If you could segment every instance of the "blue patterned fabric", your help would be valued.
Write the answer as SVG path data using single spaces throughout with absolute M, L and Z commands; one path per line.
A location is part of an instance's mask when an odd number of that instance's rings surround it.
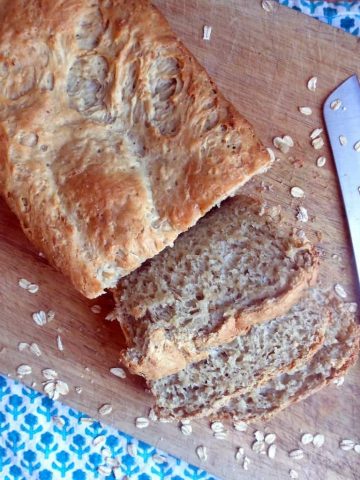
M 145 443 L 137 440 L 131 436 L 95 421 L 84 421 L 87 416 L 28 388 L 14 381 L 0 375 L 0 480 L 114 480 L 114 474 L 101 474 L 101 466 L 118 461 L 120 478 L 139 480 L 217 480 L 204 471 L 172 456 L 164 453 Z M 331 2 L 302 0 L 278 0 L 282 4 L 313 16 L 320 20 L 354 35 L 360 36 L 360 0 Z M 98 443 L 95 439 L 101 438 L 102 442 Z
M 87 416 L 47 397 L 17 382 L 0 375 L 0 480 L 86 480 L 99 479 L 114 480 L 114 474 L 101 474 L 101 466 L 118 461 L 120 477 L 136 480 L 217 480 L 200 469 L 186 463 L 124 433 L 103 425 L 97 421 L 93 421 Z
M 317 19 L 335 27 L 340 28 L 353 35 L 360 36 L 360 0 L 344 1 L 331 2 L 312 0 L 279 0 L 279 3 L 317 18 Z

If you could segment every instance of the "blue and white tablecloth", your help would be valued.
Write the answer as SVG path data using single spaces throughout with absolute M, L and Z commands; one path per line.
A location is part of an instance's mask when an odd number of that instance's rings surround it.
M 93 421 L 87 421 L 85 415 L 47 397 L 3 376 L 0 376 L 0 480 L 86 480 L 99 479 L 114 480 L 114 473 L 106 473 L 106 465 L 117 465 L 118 478 L 141 480 L 215 480 L 215 478 L 198 468 L 167 454 L 122 432 Z M 278 0 L 282 4 L 311 15 L 329 24 L 342 29 L 354 35 L 360 36 L 360 0 L 331 2 L 300 0 Z

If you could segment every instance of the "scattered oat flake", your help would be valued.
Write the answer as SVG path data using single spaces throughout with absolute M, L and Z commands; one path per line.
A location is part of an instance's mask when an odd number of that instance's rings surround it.
M 337 100 L 332 101 L 330 105 L 330 108 L 335 111 L 339 109 L 342 105 L 342 103 L 340 99 L 335 99 Z
M 209 41 L 211 37 L 212 29 L 212 27 L 210 26 L 204 25 L 203 30 L 203 38 L 204 40 Z
M 313 445 L 318 448 L 322 447 L 325 441 L 325 438 L 323 434 L 316 434 L 314 437 L 313 441 Z
M 360 140 L 358 141 L 354 144 L 354 147 L 353 147 L 356 152 L 360 152 Z
M 298 209 L 296 216 L 297 220 L 305 223 L 308 221 L 309 217 L 308 218 L 308 213 L 306 208 L 302 206 L 301 205 Z
M 99 414 L 103 416 L 109 415 L 112 411 L 113 407 L 109 404 L 103 404 L 98 410 Z
M 303 458 L 304 457 L 304 453 L 303 450 L 299 449 L 296 449 L 289 452 L 289 457 L 294 459 L 299 460 Z
M 254 436 L 256 440 L 262 442 L 260 441 L 264 441 L 264 433 L 258 430 L 254 432 Z
M 289 136 L 285 136 L 283 137 L 275 137 L 273 140 L 273 145 L 283 153 L 285 154 L 289 152 L 290 148 L 294 146 L 293 139 Z
M 338 284 L 337 283 L 334 287 L 335 292 L 339 297 L 343 299 L 347 298 L 347 294 L 345 290 L 342 285 Z
M 320 156 L 319 158 L 318 156 L 317 163 L 316 161 L 318 167 L 321 168 L 325 165 L 327 160 L 325 156 Z
M 32 283 L 27 280 L 23 278 L 21 278 L 18 282 L 18 285 L 22 288 L 27 290 L 30 285 Z
M 110 312 L 106 315 L 105 320 L 108 321 L 113 321 L 117 320 L 117 315 L 116 310 L 114 310 Z
M 206 447 L 201 445 L 196 448 L 196 453 L 198 457 L 201 461 L 206 461 L 208 457 L 207 453 L 207 449 Z
M 306 116 L 308 116 L 312 115 L 312 109 L 310 107 L 302 106 L 304 107 L 299 107 L 299 109 L 300 113 L 301 113 Z
M 270 459 L 274 459 L 276 455 L 276 449 L 277 451 L 276 443 L 275 445 L 274 443 L 270 445 L 267 451 L 267 454 Z
M 55 316 L 55 312 L 53 310 L 49 310 L 47 313 L 47 321 L 50 322 L 53 320 L 54 320 Z
M 323 129 L 321 128 L 317 128 L 313 130 L 310 135 L 310 138 L 313 140 L 318 137 L 323 133 Z
M 55 381 L 49 381 L 45 383 L 44 387 L 44 391 L 51 399 L 56 400 L 59 398 L 59 393 L 56 387 L 56 385 Z
M 290 470 L 289 471 L 289 475 L 292 480 L 296 480 L 300 477 L 299 476 L 296 470 L 292 469 Z
M 248 470 L 250 462 L 250 460 L 246 455 L 244 458 L 243 464 L 243 468 L 244 470 Z
M 307 87 L 310 91 L 315 92 L 316 88 L 317 88 L 317 84 L 318 78 L 315 76 L 309 79 L 307 83 Z
M 342 135 L 339 136 L 339 141 L 342 146 L 348 145 L 347 144 L 347 140 L 346 136 Z
M 106 476 L 107 476 L 111 475 L 112 471 L 112 468 L 110 466 L 104 465 L 100 465 L 98 468 L 98 472 L 103 475 Z
M 266 434 L 264 439 L 266 444 L 270 445 L 274 443 L 276 439 L 276 434 L 272 433 L 267 433 L 269 434 Z
M 313 442 L 314 436 L 310 433 L 304 433 L 301 438 L 301 442 L 303 445 L 307 445 Z
M 27 289 L 28 292 L 34 294 L 38 292 L 39 290 L 39 286 L 36 284 L 30 284 L 28 288 Z
M 181 422 L 181 424 L 185 425 L 189 425 L 191 422 L 190 420 L 185 418 L 186 419 L 182 419 Z
M 233 426 L 235 430 L 240 432 L 244 432 L 246 431 L 248 427 L 246 423 L 242 421 L 238 421 L 236 419 L 233 423 Z
M 271 163 L 275 162 L 276 159 L 274 151 L 270 148 L 269 147 L 267 148 L 266 149 L 269 155 L 270 161 Z
M 136 428 L 141 429 L 147 428 L 148 427 L 150 423 L 148 418 L 144 417 L 137 417 L 135 420 L 135 424 Z
M 182 424 L 180 427 L 180 429 L 183 435 L 188 436 L 192 434 L 192 426 L 189 424 Z
M 47 317 L 45 311 L 41 311 L 35 312 L 32 314 L 32 317 L 35 323 L 40 326 L 44 326 L 45 325 L 47 321 Z
M 257 440 L 253 442 L 251 448 L 254 452 L 259 454 L 264 452 L 265 450 L 265 445 L 263 441 L 257 441 Z
M 17 369 L 17 373 L 19 376 L 30 375 L 32 373 L 32 369 L 31 366 L 25 364 L 21 364 Z
M 333 382 L 337 387 L 339 387 L 343 385 L 345 380 L 345 377 L 344 376 L 340 376 L 342 377 L 335 378 Z
M 356 444 L 355 446 L 354 444 L 354 451 L 358 454 L 360 454 L 360 444 Z
M 64 349 L 61 337 L 59 334 L 57 337 L 57 347 L 59 351 L 63 351 Z
M 91 310 L 94 314 L 98 314 L 101 313 L 101 306 L 96 304 L 94 305 L 92 305 L 90 309 L 91 309 Z
M 100 445 L 104 443 L 106 439 L 105 435 L 99 435 L 93 439 L 92 443 L 95 447 L 96 446 Z
M 77 394 L 81 394 L 82 392 L 82 387 L 80 386 L 75 386 L 75 391 Z
M 23 351 L 29 348 L 30 345 L 28 343 L 24 342 L 20 342 L 18 345 L 18 349 L 19 351 Z
M 216 422 L 212 422 L 210 427 L 213 432 L 221 432 L 225 430 L 225 428 L 223 424 L 219 421 L 214 421 Z
M 61 380 L 57 380 L 56 383 L 56 388 L 59 394 L 64 396 L 68 394 L 69 392 L 69 388 L 67 383 Z
M 283 142 L 284 140 L 286 144 L 290 147 L 294 147 L 294 142 L 291 136 L 287 135 L 284 135 L 283 138 Z
M 49 380 L 53 380 L 57 379 L 58 375 L 58 374 L 55 370 L 48 368 L 42 370 L 42 375 L 43 375 L 45 379 Z
M 117 367 L 112 367 L 114 368 L 110 368 L 110 373 L 117 377 L 122 378 L 122 379 L 126 378 L 126 373 L 123 368 Z
M 40 357 L 42 353 L 37 343 L 33 342 L 30 346 L 30 350 L 35 356 Z
M 354 446 L 355 446 L 355 442 L 353 440 L 347 439 L 343 439 L 342 441 L 341 439 L 340 445 L 339 445 L 342 450 L 347 451 L 353 450 Z
M 266 13 L 271 13 L 273 12 L 275 7 L 273 1 L 269 0 L 262 0 L 262 4 L 261 4 L 264 11 L 268 12 Z
M 227 431 L 225 430 L 221 431 L 219 431 L 215 432 L 213 436 L 217 439 L 219 440 L 223 440 L 227 438 Z
M 295 186 L 291 188 L 290 193 L 292 197 L 297 198 L 303 198 L 305 194 L 303 190 L 299 187 Z
M 238 462 L 244 455 L 244 448 L 240 447 L 239 447 L 236 452 L 235 457 L 235 458 Z
M 311 142 L 314 149 L 316 150 L 320 150 L 324 145 L 324 139 L 323 141 L 322 137 L 317 137 Z

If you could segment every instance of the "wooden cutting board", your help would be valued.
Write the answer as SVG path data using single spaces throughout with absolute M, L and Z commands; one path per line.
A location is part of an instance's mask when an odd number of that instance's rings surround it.
M 54 367 L 72 389 L 64 402 L 97 417 L 97 408 L 104 403 L 111 403 L 115 409 L 105 421 L 119 428 L 203 468 L 225 480 L 239 479 L 251 477 L 256 480 L 289 478 L 289 468 L 296 468 L 300 479 L 359 479 L 360 455 L 340 450 L 338 444 L 341 439 L 350 438 L 360 442 L 360 368 L 356 366 L 341 388 L 332 386 L 303 403 L 292 407 L 267 424 L 249 428 L 247 433 L 234 432 L 228 425 L 229 434 L 226 440 L 214 440 L 206 420 L 194 422 L 193 436 L 184 438 L 175 424 L 152 424 L 148 429 L 137 430 L 134 425 L 135 417 L 148 414 L 152 398 L 144 392 L 142 382 L 135 378 L 119 379 L 109 374 L 109 368 L 115 366 L 122 343 L 119 326 L 103 320 L 113 303 L 108 295 L 93 303 L 81 297 L 59 273 L 55 272 L 30 244 L 22 233 L 16 220 L 4 203 L 0 201 L 0 296 L 1 304 L 0 371 L 14 375 L 18 364 L 27 363 L 33 365 L 33 375 L 23 380 L 30 385 L 34 380 L 41 389 L 41 368 Z M 280 160 L 268 174 L 250 183 L 246 190 L 264 197 L 270 204 L 281 205 L 284 217 L 319 241 L 323 254 L 321 281 L 326 286 L 342 283 L 350 300 L 356 299 L 355 279 L 345 221 L 328 143 L 320 152 L 310 146 L 309 134 L 315 127 L 322 127 L 321 105 L 332 89 L 354 72 L 360 74 L 359 66 L 360 40 L 327 26 L 284 7 L 277 7 L 273 13 L 265 13 L 258 0 L 155 0 L 175 30 L 210 73 L 236 107 L 252 121 L 264 142 L 270 146 L 273 136 L 288 134 L 294 138 L 295 146 L 287 156 L 279 154 Z M 275 461 L 253 452 L 250 447 L 255 428 L 277 434 L 278 451 Z M 288 459 L 288 451 L 298 447 L 301 432 L 322 432 L 325 436 L 325 444 L 320 450 L 310 446 L 304 447 L 306 457 L 299 461 Z M 56 320 L 44 327 L 36 326 L 31 317 L 32 312 L 50 309 L 56 312 Z M 38 343 L 43 353 L 39 358 L 16 349 L 20 341 Z M 235 449 L 243 446 L 251 461 L 248 473 L 234 459 Z M 18 287 L 18 280 L 23 277 L 40 285 L 39 293 L 31 294 Z M 310 222 L 301 224 L 295 220 L 296 209 L 301 204 L 307 208 Z M 289 193 L 290 186 L 300 186 L 307 193 L 302 201 L 292 199 Z M 208 449 L 208 461 L 202 464 L 196 457 L 195 447 L 204 444 Z M 318 87 L 315 94 L 306 89 L 307 80 L 314 75 L 318 76 Z M 212 26 L 211 41 L 202 40 L 203 25 Z M 299 113 L 298 106 L 311 106 L 313 114 L 307 117 Z M 316 157 L 324 154 L 328 161 L 323 169 L 316 166 Z M 61 334 L 65 350 L 61 353 L 56 346 L 56 336 Z M 102 312 L 96 315 L 89 310 L 94 303 L 102 305 Z M 80 395 L 74 392 L 74 386 L 81 386 L 84 390 Z

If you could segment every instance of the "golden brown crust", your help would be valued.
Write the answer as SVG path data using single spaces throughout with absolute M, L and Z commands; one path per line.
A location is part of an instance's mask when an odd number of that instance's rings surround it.
M 280 369 L 269 368 L 261 377 L 256 379 L 253 383 L 244 388 L 239 389 L 228 395 L 223 396 L 222 398 L 215 401 L 207 408 L 203 407 L 199 410 L 191 414 L 186 416 L 186 418 L 191 419 L 206 417 L 210 417 L 217 414 L 215 413 L 228 403 L 231 399 L 250 392 L 252 389 L 257 388 L 265 384 L 275 376 L 285 372 L 291 372 L 308 361 L 317 353 L 324 343 L 326 329 L 329 323 L 330 317 L 330 313 L 326 310 L 322 328 L 318 332 L 316 340 L 309 346 L 308 350 L 304 351 L 304 355 L 292 361 L 290 365 L 287 365 Z M 167 412 L 164 414 L 163 410 L 155 405 L 154 410 L 156 414 L 159 418 L 163 418 L 170 421 L 178 419 L 177 415 L 171 415 Z
M 315 284 L 319 268 L 319 256 L 316 250 L 309 244 L 302 247 L 307 250 L 312 260 L 312 267 L 305 270 L 301 268 L 285 290 L 275 298 L 267 299 L 254 306 L 249 307 L 230 316 L 226 317 L 217 329 L 203 336 L 184 342 L 176 340 L 166 339 L 165 329 L 156 328 L 156 335 L 150 334 L 140 360 L 131 361 L 131 349 L 121 352 L 121 360 L 131 373 L 143 376 L 148 380 L 156 380 L 180 371 L 188 364 L 206 358 L 211 348 L 230 342 L 239 335 L 245 334 L 253 325 L 262 323 L 283 315 L 294 305 L 298 302 L 307 289 Z M 122 326 L 121 316 L 117 318 Z M 161 336 L 162 342 L 157 341 Z M 131 339 L 127 344 L 131 346 Z
M 200 349 L 208 349 L 232 341 L 236 336 L 246 334 L 251 326 L 269 321 L 286 313 L 292 306 L 296 304 L 307 289 L 315 284 L 319 268 L 319 257 L 316 251 L 310 246 L 309 251 L 313 259 L 313 268 L 308 270 L 300 270 L 297 275 L 283 292 L 275 298 L 265 300 L 259 304 L 245 309 L 245 310 L 237 312 L 233 315 L 226 317 L 218 330 L 210 333 L 207 337 L 201 337 L 196 340 L 196 347 Z
M 191 226 L 215 204 L 224 199 L 255 174 L 265 170 L 270 164 L 269 156 L 249 125 L 220 93 L 205 71 L 171 31 L 167 22 L 157 10 L 144 0 L 0 0 L 0 103 L 1 147 L 0 154 L 0 191 L 19 219 L 26 234 L 54 265 L 70 278 L 75 287 L 88 297 L 99 296 L 105 288 L 115 286 L 117 279 L 136 269 L 141 263 L 172 243 L 179 234 Z
M 150 380 L 154 380 L 175 373 L 184 368 L 191 362 L 204 360 L 207 356 L 207 352 L 201 352 L 197 353 L 194 349 L 184 347 L 180 348 L 170 341 L 166 339 L 166 335 L 164 329 L 158 328 L 151 332 L 146 350 L 146 355 L 142 357 L 139 361 L 132 363 L 128 361 L 128 356 L 125 355 L 126 351 L 121 352 L 120 357 L 120 362 L 125 366 L 134 374 L 142 376 Z M 166 366 L 163 358 L 167 359 Z

